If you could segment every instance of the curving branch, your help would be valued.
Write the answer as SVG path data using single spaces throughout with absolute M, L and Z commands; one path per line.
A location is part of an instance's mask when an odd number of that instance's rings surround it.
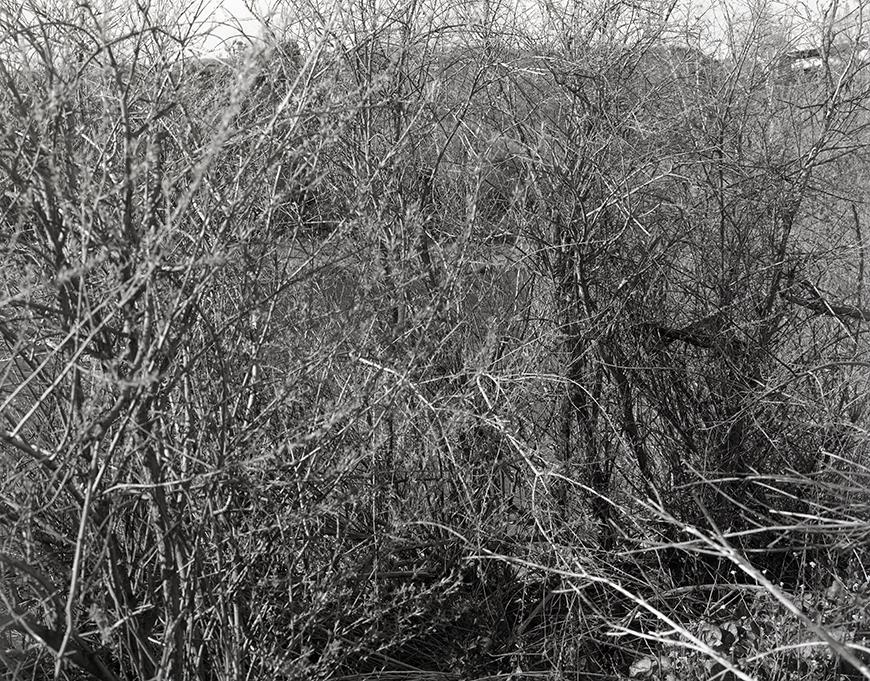
M 788 302 L 795 304 L 823 315 L 845 319 L 853 319 L 861 321 L 870 321 L 870 310 L 859 305 L 841 304 L 833 304 L 821 296 L 817 288 L 808 282 L 801 282 L 801 286 L 807 291 L 808 298 L 797 295 L 791 289 L 780 292 L 781 297 Z

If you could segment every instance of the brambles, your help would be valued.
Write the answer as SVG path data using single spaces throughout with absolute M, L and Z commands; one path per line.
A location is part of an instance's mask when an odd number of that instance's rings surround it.
M 140 6 L 129 13 L 30 6 L 0 9 L 0 166 L 0 269 L 0 473 L 0 659 L 9 678 L 179 679 L 541 675 L 576 678 L 826 678 L 862 674 L 867 520 L 864 186 L 866 54 L 832 6 L 812 55 L 761 11 L 717 49 L 691 37 L 665 4 L 547 6 L 518 18 L 496 2 L 474 7 L 410 1 L 380 6 L 293 7 L 293 19 L 255 46 L 204 59 L 194 57 L 199 23 Z

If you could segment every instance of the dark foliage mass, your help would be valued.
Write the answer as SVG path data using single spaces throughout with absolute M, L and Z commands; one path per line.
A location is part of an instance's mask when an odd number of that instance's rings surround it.
M 862 647 L 868 626 L 868 347 L 865 281 L 867 52 L 831 7 L 811 48 L 771 36 L 764 18 L 733 26 L 724 44 L 708 50 L 664 3 L 548 5 L 522 20 L 493 4 L 399 0 L 391 5 L 295 6 L 282 32 L 228 55 L 194 59 L 195 22 L 151 11 L 4 5 L 0 17 L 0 664 L 8 679 L 521 679 L 869 679 Z

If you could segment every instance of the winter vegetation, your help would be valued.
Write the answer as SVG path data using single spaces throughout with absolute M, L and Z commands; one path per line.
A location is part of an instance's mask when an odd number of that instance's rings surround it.
M 727 26 L 714 50 L 671 2 L 592 0 L 528 4 L 536 20 L 496 0 L 295 1 L 272 17 L 262 40 L 205 58 L 195 56 L 203 22 L 140 2 L 116 8 L 32 1 L 0 7 L 0 663 L 7 679 L 194 680 L 735 679 L 760 681 L 870 679 L 870 449 L 870 303 L 864 283 L 870 220 L 870 82 L 861 6 L 833 3 L 798 35 L 783 30 L 764 3 Z

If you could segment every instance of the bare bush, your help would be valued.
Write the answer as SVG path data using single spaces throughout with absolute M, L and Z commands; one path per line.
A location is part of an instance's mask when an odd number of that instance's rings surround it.
M 715 51 L 678 24 L 672 4 L 546 3 L 521 15 L 498 2 L 471 6 L 411 0 L 380 5 L 294 5 L 257 46 L 203 59 L 195 56 L 203 21 L 139 6 L 128 13 L 31 5 L 0 11 L 2 297 L 0 301 L 0 468 L 8 482 L 0 494 L 0 661 L 10 678 L 174 679 L 552 676 L 578 678 L 865 678 L 866 399 L 864 150 L 867 84 L 865 47 L 852 29 L 861 16 L 830 8 L 810 49 L 759 8 Z

